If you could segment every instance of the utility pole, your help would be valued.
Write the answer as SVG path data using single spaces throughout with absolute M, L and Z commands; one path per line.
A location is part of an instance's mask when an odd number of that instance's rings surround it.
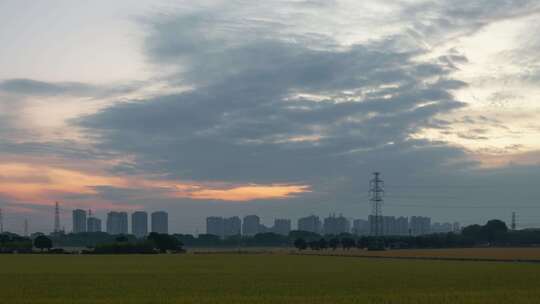
M 28 219 L 25 219 L 24 222 L 24 236 L 27 237 L 29 236 L 29 226 Z
M 380 177 L 380 172 L 373 172 L 374 178 L 370 180 L 370 200 L 372 207 L 372 216 L 371 227 L 370 227 L 372 235 L 378 237 L 382 236 L 382 229 L 383 225 L 382 220 L 382 207 L 384 191 L 384 183 Z
M 57 202 L 55 202 L 55 209 L 54 226 L 54 231 L 55 233 L 59 233 L 60 231 L 60 214 L 59 203 Z

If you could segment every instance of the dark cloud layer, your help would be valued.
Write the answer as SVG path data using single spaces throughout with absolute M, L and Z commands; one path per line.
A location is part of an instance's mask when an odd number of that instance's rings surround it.
M 140 85 L 140 83 L 100 86 L 77 82 L 48 82 L 29 79 L 9 79 L 0 81 L 0 92 L 2 92 L 26 96 L 77 96 L 98 98 L 130 92 Z
M 243 32 L 229 31 L 209 37 L 198 32 L 221 26 L 219 21 L 204 15 L 170 16 L 155 23 L 147 40 L 148 56 L 156 63 L 178 66 L 181 71 L 170 79 L 171 83 L 187 82 L 195 88 L 191 92 L 120 104 L 81 119 L 77 122 L 97 134 L 103 148 L 126 152 L 138 157 L 134 170 L 164 173 L 177 178 L 250 182 L 315 182 L 322 176 L 338 174 L 347 176 L 359 170 L 368 170 L 364 161 L 374 155 L 393 157 L 433 148 L 433 144 L 411 140 L 410 135 L 429 123 L 434 116 L 464 106 L 453 98 L 451 91 L 466 84 L 449 78 L 452 67 L 440 62 L 417 62 L 413 59 L 421 52 L 402 52 L 384 49 L 388 40 L 343 48 L 309 43 L 309 37 L 294 43 L 268 34 L 243 40 Z M 460 152 L 450 149 L 452 157 L 461 157 Z M 441 159 L 441 153 L 433 153 L 433 159 Z

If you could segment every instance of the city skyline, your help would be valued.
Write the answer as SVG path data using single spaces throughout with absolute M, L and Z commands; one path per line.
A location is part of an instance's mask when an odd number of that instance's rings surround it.
M 223 237 L 239 235 L 252 236 L 258 233 L 271 232 L 286 235 L 293 230 L 299 230 L 324 234 L 331 234 L 350 233 L 362 235 L 373 235 L 372 226 L 374 216 L 370 214 L 363 217 L 358 216 L 329 213 L 327 217 L 313 214 L 290 219 L 285 216 L 267 219 L 265 224 L 258 215 L 252 214 L 241 216 L 235 215 L 230 217 L 216 216 L 206 216 L 205 232 Z M 138 210 L 131 213 L 123 211 L 108 211 L 103 220 L 90 210 L 74 209 L 71 213 L 71 229 L 67 229 L 61 221 L 59 232 L 66 233 L 97 232 L 106 232 L 113 235 L 118 234 L 132 234 L 139 238 L 145 237 L 148 233 L 153 232 L 171 234 L 195 234 L 204 233 L 196 229 L 195 233 L 183 231 L 169 231 L 169 217 L 167 211 L 159 211 L 149 212 L 142 210 Z M 460 232 L 461 225 L 458 221 L 448 222 L 441 222 L 433 221 L 430 217 L 414 215 L 410 216 L 383 215 L 381 220 L 383 224 L 383 234 L 408 235 L 412 230 L 414 235 L 418 235 L 417 231 L 421 231 L 420 235 L 432 232 Z M 30 230 L 26 218 L 24 222 L 25 235 L 38 232 L 43 233 L 54 232 L 45 230 Z M 62 205 L 55 203 L 55 211 L 57 206 L 60 211 Z M 4 229 L 5 232 L 19 232 L 15 230 Z M 416 228 L 415 225 L 423 225 L 425 228 Z M 419 221 L 428 221 L 423 224 Z
M 384 214 L 423 215 L 442 221 L 458 220 L 464 224 L 482 223 L 495 217 L 509 222 L 512 212 L 517 212 L 520 227 L 540 227 L 540 125 L 540 68 L 537 63 L 540 41 L 533 33 L 540 21 L 540 4 L 534 0 L 503 0 L 455 1 L 401 0 L 385 2 L 336 0 L 224 1 L 119 0 L 115 1 L 96 0 L 82 4 L 69 1 L 28 1 L 0 0 L 0 150 L 0 202 L 6 227 L 23 234 L 27 225 L 30 231 L 50 231 L 51 204 L 57 200 L 64 206 L 59 217 L 67 228 L 71 209 L 93 210 L 102 220 L 106 211 L 168 210 L 171 231 L 190 232 L 204 231 L 204 220 L 209 213 L 227 216 L 257 214 L 264 219 L 285 216 L 296 219 L 309 211 L 321 215 L 332 213 L 370 215 L 368 180 L 374 171 L 381 171 L 387 187 Z

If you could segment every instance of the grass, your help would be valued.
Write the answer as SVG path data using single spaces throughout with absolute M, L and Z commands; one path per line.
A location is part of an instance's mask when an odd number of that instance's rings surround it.
M 338 257 L 275 255 L 246 255 L 224 254 L 189 255 L 113 256 L 0 255 L 0 303 L 337 303 L 491 303 L 538 303 L 540 292 L 538 285 L 540 277 L 540 265 L 504 263 L 403 260 L 381 260 Z
M 378 251 L 371 251 L 352 249 L 347 251 L 343 250 L 331 251 L 333 250 L 319 251 L 307 251 L 304 253 L 321 254 L 363 256 L 403 257 L 428 258 L 480 259 L 505 260 L 534 260 L 540 261 L 540 248 L 532 248 L 467 248 L 445 249 L 414 249 Z

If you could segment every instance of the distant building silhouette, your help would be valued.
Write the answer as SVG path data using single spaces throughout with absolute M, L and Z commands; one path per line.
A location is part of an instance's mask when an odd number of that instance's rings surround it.
M 454 228 L 452 223 L 447 222 L 443 223 L 436 222 L 431 225 L 431 232 L 434 233 L 446 233 L 454 231 Z
M 237 216 L 226 218 L 225 217 L 223 224 L 223 231 L 224 237 L 227 237 L 241 235 L 241 231 L 242 225 L 241 219 Z
M 99 218 L 93 217 L 88 217 L 87 220 L 87 231 L 90 232 L 101 232 L 102 230 L 102 222 Z
M 249 215 L 244 217 L 243 221 L 242 230 L 243 235 L 248 236 L 252 236 L 258 233 L 259 233 L 261 227 L 260 222 L 260 218 L 256 215 Z
M 131 228 L 132 234 L 136 236 L 137 238 L 141 238 L 145 237 L 148 233 L 148 216 L 147 212 L 141 211 L 137 211 L 131 214 Z
M 77 210 L 73 210 L 72 214 L 73 226 L 73 233 L 79 233 L 86 232 L 87 230 L 87 214 L 85 210 L 79 209 L 75 209 Z
M 368 221 L 363 219 L 355 219 L 353 222 L 352 233 L 356 235 L 368 235 L 370 231 L 369 228 L 370 226 Z
M 158 212 L 153 212 L 151 215 L 151 231 L 154 232 L 159 233 L 168 234 L 168 213 L 164 211 L 156 211 Z
M 126 212 L 116 212 L 112 211 L 114 212 L 109 212 L 107 215 L 107 233 L 111 234 L 112 235 L 124 234 L 128 234 L 128 216 Z
M 460 233 L 461 231 L 461 227 L 459 222 L 454 222 L 453 225 L 453 232 L 456 233 Z
M 321 233 L 322 231 L 321 221 L 319 217 L 314 215 L 298 219 L 298 230 L 317 233 Z
M 224 221 L 223 217 L 217 217 L 213 216 L 211 217 L 207 217 L 206 220 L 206 233 L 209 234 L 218 236 L 221 238 L 225 237 L 224 236 Z
M 396 228 L 396 235 L 405 236 L 407 236 L 409 233 L 409 219 L 406 217 L 400 217 L 396 218 L 395 226 Z
M 428 234 L 431 233 L 431 220 L 429 217 L 417 216 L 412 216 L 410 220 L 410 226 L 411 234 L 415 236 Z
M 337 235 L 343 233 L 349 233 L 350 231 L 350 224 L 349 220 L 341 215 L 338 217 L 334 216 L 336 215 L 332 215 L 324 219 L 324 234 L 333 235 Z
M 291 220 L 289 219 L 275 219 L 274 221 L 274 225 L 272 228 L 272 232 L 282 235 L 288 235 L 291 230 Z

